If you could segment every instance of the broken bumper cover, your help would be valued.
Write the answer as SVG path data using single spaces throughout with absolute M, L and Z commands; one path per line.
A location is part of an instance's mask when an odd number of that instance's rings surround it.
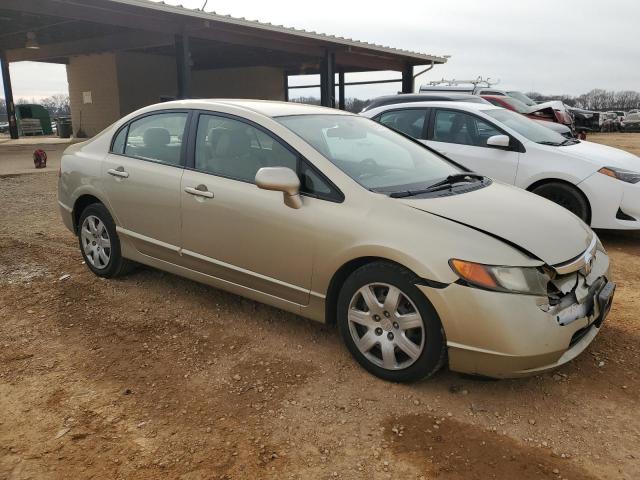
M 588 346 L 598 333 L 605 318 L 610 310 L 616 285 L 609 280 L 609 259 L 605 253 L 598 251 L 592 271 L 575 290 L 575 302 L 558 308 L 550 307 L 547 298 L 482 290 L 455 284 L 439 289 L 423 286 L 418 286 L 438 311 L 447 337 L 450 370 L 498 378 L 510 378 L 530 375 L 555 368 L 574 359 Z

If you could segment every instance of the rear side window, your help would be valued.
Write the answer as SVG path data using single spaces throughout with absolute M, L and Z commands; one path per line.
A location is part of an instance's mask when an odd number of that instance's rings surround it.
M 422 109 L 408 109 L 404 110 L 394 110 L 381 114 L 378 121 L 384 125 L 404 133 L 414 138 L 424 138 L 423 131 L 425 122 L 426 110 Z
M 181 165 L 182 151 L 182 146 L 188 114 L 183 112 L 164 112 L 143 117 L 130 123 L 127 132 L 123 155 L 155 161 L 166 164 L 177 166 Z M 114 141 L 113 150 L 115 154 L 120 134 L 120 132 Z
M 113 140 L 111 151 L 113 153 L 119 154 L 123 154 L 125 146 L 128 129 L 128 126 L 124 126 L 126 127 L 121 128 L 116 135 Z

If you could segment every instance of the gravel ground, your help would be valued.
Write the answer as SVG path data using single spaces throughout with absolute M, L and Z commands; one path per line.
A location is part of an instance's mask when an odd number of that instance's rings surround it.
M 337 330 L 159 271 L 142 267 L 124 279 L 105 281 L 93 276 L 83 264 L 75 239 L 62 225 L 57 215 L 54 173 L 0 177 L 0 479 L 74 479 L 78 478 L 175 479 L 389 479 L 640 479 L 640 421 L 638 417 L 640 377 L 639 331 L 640 235 L 599 232 L 612 257 L 617 290 L 615 305 L 600 334 L 584 355 L 555 372 L 521 380 L 479 381 L 444 370 L 430 380 L 408 385 L 386 384 L 361 370 L 343 348 Z M 625 142 L 640 146 L 640 135 L 623 135 Z

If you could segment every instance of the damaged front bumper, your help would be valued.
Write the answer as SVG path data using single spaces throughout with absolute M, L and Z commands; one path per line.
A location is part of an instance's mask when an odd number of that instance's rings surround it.
M 450 368 L 455 371 L 498 378 L 508 378 L 530 375 L 555 368 L 577 357 L 594 339 L 611 307 L 615 286 L 609 275 L 609 258 L 602 248 L 594 248 L 586 251 L 586 264 L 574 260 L 572 266 L 557 266 L 562 273 L 557 274 L 550 284 L 549 296 L 543 297 L 506 293 L 471 288 L 454 283 L 445 288 L 419 287 L 438 311 L 446 334 Z

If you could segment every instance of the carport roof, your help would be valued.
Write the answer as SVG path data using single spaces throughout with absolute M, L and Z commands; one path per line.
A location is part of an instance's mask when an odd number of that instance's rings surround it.
M 401 70 L 408 65 L 440 64 L 447 62 L 447 57 L 426 54 L 330 35 L 240 18 L 144 0 L 3 0 L 0 5 L 0 50 L 4 50 L 9 61 L 33 60 L 65 63 L 69 56 L 122 50 L 144 51 L 168 55 L 174 53 L 174 36 L 184 34 L 192 39 L 194 68 L 219 68 L 248 65 L 277 65 L 303 74 L 318 68 L 311 66 L 328 50 L 335 53 L 336 64 L 346 71 Z M 41 49 L 26 49 L 25 44 L 27 32 L 35 32 Z M 238 57 L 239 49 L 234 52 L 216 51 L 214 45 L 241 48 L 244 55 Z

